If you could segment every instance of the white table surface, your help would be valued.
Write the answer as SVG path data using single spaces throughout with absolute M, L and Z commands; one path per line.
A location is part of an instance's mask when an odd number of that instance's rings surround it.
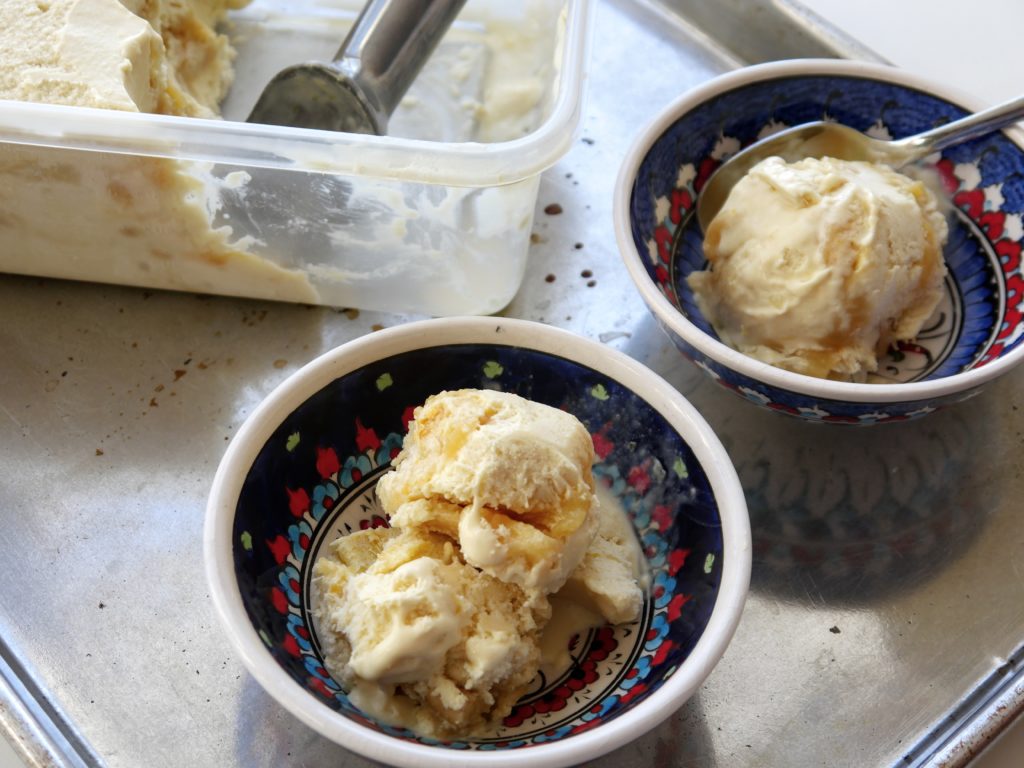
M 1020 40 L 1024 33 L 1024 0 L 974 0 L 970 2 L 950 0 L 801 0 L 804 4 L 898 66 L 946 83 L 964 93 L 973 94 L 983 107 L 1024 93 L 1024 71 L 1020 59 Z M 1024 722 L 1019 722 L 971 764 L 973 768 L 1020 768 L 1024 763 Z M 0 768 L 25 768 L 13 749 L 0 738 Z M 929 20 L 927 26 L 921 23 L 922 17 Z

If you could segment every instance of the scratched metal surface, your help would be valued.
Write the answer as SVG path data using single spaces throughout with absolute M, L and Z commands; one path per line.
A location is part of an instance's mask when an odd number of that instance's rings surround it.
M 707 3 L 606 0 L 597 7 L 584 127 L 575 148 L 542 178 L 528 275 L 507 315 L 549 322 L 623 350 L 656 370 L 689 397 L 719 432 L 739 470 L 749 499 L 755 547 L 751 596 L 736 638 L 700 693 L 658 729 L 596 764 L 604 766 L 820 766 L 961 765 L 1022 706 L 1018 647 L 1024 635 L 1024 530 L 1020 523 L 1024 371 L 1017 372 L 968 403 L 913 424 L 855 431 L 814 427 L 764 412 L 711 385 L 675 353 L 632 289 L 611 235 L 611 190 L 618 164 L 630 139 L 659 108 L 685 89 L 746 61 L 812 54 L 871 55 L 786 4 L 731 0 L 708 18 Z M 253 407 L 290 372 L 329 348 L 409 317 L 344 311 L 0 276 L 0 444 L 4 479 L 0 487 L 0 724 L 32 765 L 185 766 L 368 765 L 366 761 L 323 739 L 276 706 L 230 652 L 212 613 L 202 573 L 200 535 L 206 493 L 226 443 Z

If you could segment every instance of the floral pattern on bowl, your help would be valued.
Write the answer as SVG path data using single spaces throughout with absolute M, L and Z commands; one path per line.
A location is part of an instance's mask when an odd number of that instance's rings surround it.
M 949 148 L 932 159 L 931 169 L 950 199 L 950 236 L 944 252 L 949 271 L 944 299 L 919 338 L 889 351 L 869 385 L 827 382 L 762 365 L 725 346 L 698 309 L 686 280 L 691 272 L 705 268 L 702 237 L 695 215 L 695 202 L 705 181 L 723 161 L 740 149 L 783 128 L 821 119 L 834 120 L 880 138 L 899 138 L 963 116 L 966 110 L 917 86 L 909 77 L 890 69 L 849 62 L 791 62 L 757 67 L 706 86 L 702 94 L 674 105 L 663 116 L 664 130 L 641 138 L 634 149 L 635 175 L 628 161 L 621 174 L 618 205 L 620 247 L 649 307 L 678 348 L 718 383 L 760 405 L 809 420 L 861 424 L 914 418 L 977 393 L 982 382 L 998 373 L 973 374 L 1000 360 L 1000 373 L 1022 357 L 1024 279 L 1021 275 L 1021 246 L 1024 235 L 1024 151 L 1001 132 Z
M 534 351 L 496 345 L 459 345 L 411 351 L 362 368 L 333 381 L 287 417 L 257 455 L 240 492 L 233 526 L 234 564 L 246 612 L 268 651 L 295 682 L 342 715 L 381 733 L 422 744 L 465 750 L 513 749 L 567 738 L 621 715 L 640 702 L 672 676 L 700 638 L 715 605 L 724 556 L 718 508 L 703 469 L 678 434 L 643 399 L 610 378 L 566 359 Z M 538 679 L 497 733 L 471 741 L 437 741 L 376 721 L 357 710 L 325 669 L 310 605 L 311 568 L 323 544 L 358 529 L 388 524 L 374 494 L 375 484 L 397 454 L 415 406 L 437 391 L 463 387 L 498 388 L 569 410 L 591 430 L 598 459 L 594 474 L 623 504 L 637 531 L 652 572 L 651 587 L 639 622 L 600 629 L 573 640 L 571 667 L 555 680 Z

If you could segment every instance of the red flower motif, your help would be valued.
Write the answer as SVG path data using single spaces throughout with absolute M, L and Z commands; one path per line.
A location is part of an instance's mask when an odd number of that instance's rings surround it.
M 359 522 L 359 526 L 361 530 L 381 528 L 384 527 L 389 527 L 388 521 L 384 518 L 378 515 L 374 515 L 368 520 L 364 519 Z
M 656 505 L 651 514 L 652 521 L 660 531 L 667 531 L 671 527 L 672 517 L 672 511 L 667 505 Z
M 692 198 L 688 190 L 682 189 L 677 189 L 672 191 L 670 218 L 673 223 L 677 225 L 682 221 L 683 213 L 689 210 L 692 204 Z
M 1005 213 L 1001 211 L 988 211 L 981 214 L 978 221 L 979 225 L 985 230 L 989 239 L 993 241 L 998 240 L 1003 234 L 1005 223 Z
M 595 453 L 600 460 L 605 460 L 614 448 L 614 444 L 602 434 L 598 433 L 592 435 L 592 440 Z
M 647 690 L 647 684 L 639 683 L 638 684 L 621 696 L 620 701 L 622 704 L 626 704 Z
M 692 599 L 691 595 L 676 594 L 669 603 L 667 613 L 669 621 L 675 621 L 681 614 L 682 605 L 684 605 Z
M 628 471 L 627 482 L 641 495 L 645 495 L 651 484 L 651 480 L 646 468 L 642 466 L 635 466 Z
M 282 614 L 288 614 L 288 600 L 284 593 L 280 588 L 274 587 L 271 591 L 271 600 L 272 604 L 277 611 Z
M 976 221 L 978 220 L 983 210 L 984 204 L 984 194 L 983 190 L 979 188 L 961 191 L 954 195 L 954 203 L 959 207 L 965 210 L 970 217 Z
M 528 704 L 524 704 L 516 707 L 503 719 L 503 724 L 508 727 L 517 727 L 535 714 L 534 710 L 532 706 Z
M 322 478 L 326 479 L 336 474 L 340 469 L 340 462 L 336 453 L 333 448 L 323 448 L 317 447 L 316 469 Z
M 669 275 L 667 270 L 663 267 L 659 265 L 655 269 L 655 277 L 657 282 L 661 285 L 666 285 L 669 280 Z
M 1020 323 L 1022 318 L 1021 308 L 1021 301 L 1024 294 L 1024 279 L 1019 273 L 1011 276 L 1007 279 L 1006 288 L 1007 294 L 1006 309 L 1001 330 L 997 338 L 1003 339 L 1012 334 Z
M 709 177 L 717 168 L 720 162 L 710 157 L 708 157 L 701 161 L 694 183 L 694 190 L 699 193 Z
M 669 556 L 668 561 L 669 572 L 671 576 L 675 576 L 678 571 L 682 568 L 691 551 L 688 547 L 683 549 L 677 549 L 672 551 Z
M 356 441 L 357 449 L 362 453 L 369 451 L 375 451 L 380 448 L 381 443 L 374 430 L 363 427 L 360 420 L 357 418 L 355 423 L 356 427 Z
M 282 643 L 282 647 L 291 655 L 297 658 L 301 656 L 301 650 L 298 645 L 297 640 L 290 634 L 286 634 Z
M 307 680 L 308 687 L 324 697 L 330 699 L 334 697 L 334 693 L 326 685 L 322 680 L 314 677 L 309 677 Z
M 1017 270 L 1021 262 L 1021 243 L 1006 239 L 1002 239 L 994 244 L 994 249 L 1000 258 L 1002 268 L 1004 273 L 1011 273 Z
M 294 517 L 302 517 L 305 512 L 309 511 L 311 502 L 310 498 L 305 490 L 301 488 L 293 492 L 291 489 L 286 489 L 289 496 L 289 508 Z
M 959 181 L 955 176 L 953 163 L 949 158 L 944 158 L 935 165 L 936 169 L 939 173 L 941 182 L 949 194 L 955 193 L 959 186 Z
M 283 535 L 279 535 L 272 540 L 266 542 L 273 555 L 278 566 L 284 563 L 291 551 L 291 544 Z
M 654 231 L 654 237 L 657 247 L 659 257 L 665 264 L 669 263 L 671 248 L 672 236 L 666 226 L 657 226 Z
M 666 639 L 658 648 L 651 662 L 652 666 L 656 667 L 664 663 L 668 655 L 673 649 L 675 645 L 672 641 Z
M 415 407 L 413 406 L 407 406 L 404 410 L 401 419 L 405 430 L 408 431 L 408 427 L 410 422 L 414 419 Z

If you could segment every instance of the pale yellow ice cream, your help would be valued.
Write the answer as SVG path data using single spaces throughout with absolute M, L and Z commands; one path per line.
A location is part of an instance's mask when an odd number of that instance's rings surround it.
M 433 396 L 417 410 L 394 471 L 381 479 L 376 491 L 393 524 L 405 528 L 416 527 L 442 533 L 456 540 L 468 563 L 504 581 L 546 594 L 557 590 L 580 561 L 598 526 L 591 468 L 594 458 L 592 439 L 584 426 L 571 414 L 506 393 L 483 390 L 462 390 Z
M 0 271 L 145 286 L 310 302 L 318 298 L 306 275 L 257 256 L 249 250 L 252 243 L 232 238 L 230 228 L 211 225 L 220 192 L 203 166 L 159 158 L 0 144 Z M 234 52 L 226 36 L 215 30 L 228 9 L 245 5 L 249 0 L 3 0 L 0 4 L 0 99 L 199 117 L 217 117 L 220 102 L 232 80 Z
M 948 226 L 933 194 L 924 184 L 879 164 L 812 157 L 790 164 L 774 156 L 759 163 L 734 187 L 723 207 L 707 229 L 704 248 L 710 267 L 689 277 L 700 308 L 724 342 L 746 354 L 785 369 L 823 378 L 861 380 L 878 368 L 878 358 L 893 342 L 914 339 L 941 299 L 946 271 L 942 254 Z
M 231 82 L 234 52 L 225 36 L 215 31 L 228 9 L 244 6 L 249 0 L 5 0 L 0 5 L 0 99 L 192 116 L 213 117 L 219 113 L 218 105 Z
M 573 570 L 559 595 L 593 611 L 611 625 L 635 620 L 641 609 L 647 582 L 645 557 L 630 523 L 614 496 L 598 485 L 598 526 L 597 533 L 577 567 Z
M 354 704 L 384 719 L 432 734 L 469 733 L 488 726 L 508 713 L 531 680 L 540 660 L 539 635 L 551 612 L 546 600 L 532 599 L 518 586 L 501 582 L 466 564 L 450 538 L 420 530 L 373 529 L 342 537 L 333 544 L 333 557 L 321 557 L 314 570 L 321 587 L 320 622 L 329 669 L 349 690 Z
M 561 663 L 569 637 L 595 624 L 628 622 L 638 618 L 645 588 L 643 558 L 629 522 L 613 496 L 595 488 L 591 472 L 594 454 L 588 430 L 570 414 L 512 395 L 479 389 L 436 394 L 417 410 L 395 469 L 378 482 L 378 496 L 394 528 L 361 531 L 338 539 L 314 565 L 314 609 L 327 667 L 347 689 L 355 706 L 387 722 L 435 736 L 466 736 L 496 727 L 528 687 L 542 663 Z M 544 653 L 544 634 L 556 598 L 562 609 Z

